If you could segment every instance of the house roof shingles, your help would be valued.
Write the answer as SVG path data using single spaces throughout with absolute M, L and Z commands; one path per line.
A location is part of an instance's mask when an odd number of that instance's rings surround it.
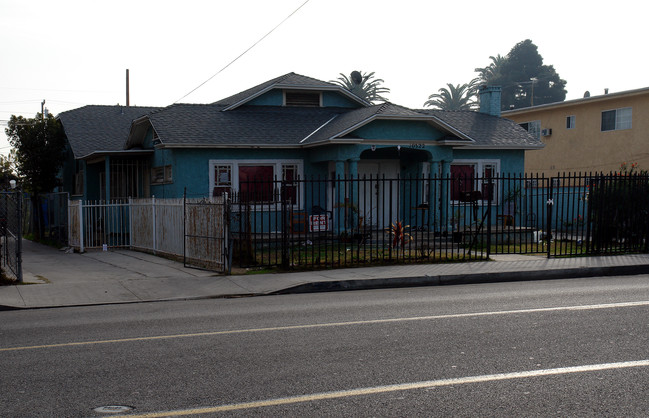
M 124 143 L 129 134 L 132 120 L 158 109 L 157 107 L 140 107 L 90 105 L 63 112 L 57 115 L 63 126 L 71 148 L 76 158 L 82 158 L 96 152 L 112 152 L 124 150 Z
M 162 144 L 170 145 L 240 145 L 263 146 L 276 145 L 295 146 L 321 143 L 338 138 L 343 138 L 357 127 L 375 119 L 424 120 L 442 130 L 448 131 L 451 137 L 466 141 L 466 147 L 541 148 L 543 144 L 531 136 L 522 128 L 512 121 L 476 112 L 462 111 L 414 110 L 389 103 L 384 103 L 356 109 L 338 108 L 310 108 L 267 106 L 242 106 L 233 111 L 223 111 L 227 105 L 201 105 L 177 104 L 152 113 L 148 117 Z
M 234 111 L 223 111 L 224 105 L 174 105 L 149 115 L 149 119 L 162 144 L 175 145 L 296 145 L 333 117 L 348 110 L 339 108 L 312 108 L 257 106 L 243 106 Z
M 415 110 L 389 103 L 366 105 L 356 109 L 329 107 L 318 108 L 306 107 L 262 106 L 242 105 L 250 98 L 271 88 L 278 88 L 339 89 L 336 85 L 293 73 L 289 73 L 212 104 L 176 104 L 163 108 L 156 107 L 88 106 L 62 113 L 58 116 L 63 125 L 75 158 L 84 158 L 94 153 L 122 151 L 140 141 L 128 143 L 132 120 L 148 121 L 155 130 L 161 143 L 168 146 L 296 146 L 326 143 L 334 139 L 345 138 L 358 127 L 377 119 L 423 120 L 448 133 L 447 137 L 467 144 L 454 143 L 454 146 L 517 148 L 533 149 L 543 147 L 541 141 L 532 137 L 522 128 L 510 120 L 476 112 L 421 109 Z
M 514 122 L 510 120 L 477 112 L 469 111 L 448 111 L 423 109 L 418 112 L 430 115 L 451 126 L 473 141 L 469 146 L 476 147 L 526 148 L 543 148 L 542 142 L 533 137 L 524 129 Z

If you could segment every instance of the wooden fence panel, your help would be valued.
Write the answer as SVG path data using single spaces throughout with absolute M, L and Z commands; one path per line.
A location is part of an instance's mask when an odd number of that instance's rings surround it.
M 225 206 L 224 199 L 220 197 L 207 200 L 187 200 L 185 204 L 185 265 L 212 270 L 224 270 L 226 262 L 225 257 L 226 253 L 225 248 L 226 243 Z
M 82 202 L 77 200 L 78 201 L 69 201 L 68 206 L 68 213 L 69 219 L 68 223 L 69 233 L 69 246 L 76 248 L 82 248 L 81 236 L 80 209 Z
M 156 201 L 155 212 L 156 230 L 155 228 L 156 250 L 170 254 L 182 256 L 183 252 L 183 199 L 165 199 Z

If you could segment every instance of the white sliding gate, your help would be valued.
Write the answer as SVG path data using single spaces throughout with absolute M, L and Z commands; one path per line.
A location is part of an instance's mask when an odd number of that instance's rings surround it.
M 211 219 L 215 217 L 223 218 L 224 210 L 197 211 L 195 205 L 180 199 L 161 199 L 151 198 L 108 201 L 69 201 L 69 244 L 83 253 L 86 249 L 103 248 L 129 248 L 185 258 L 187 253 L 192 254 L 191 259 L 199 258 L 203 259 L 208 255 L 214 258 L 200 267 L 226 269 L 222 251 L 209 251 L 205 254 L 205 248 L 213 246 L 195 239 L 187 239 L 185 231 L 188 227 L 194 232 L 197 225 L 209 225 L 210 235 L 215 234 L 225 239 L 224 219 Z M 198 219 L 202 216 L 210 219 Z M 220 231 L 211 231 L 216 227 Z M 194 244 L 202 248 L 193 248 Z M 185 208 L 189 204 L 189 209 Z

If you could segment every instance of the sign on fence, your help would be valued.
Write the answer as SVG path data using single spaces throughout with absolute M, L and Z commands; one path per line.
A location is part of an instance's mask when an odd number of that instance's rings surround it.
M 320 232 L 329 231 L 329 217 L 325 213 L 321 215 L 309 215 L 309 232 Z

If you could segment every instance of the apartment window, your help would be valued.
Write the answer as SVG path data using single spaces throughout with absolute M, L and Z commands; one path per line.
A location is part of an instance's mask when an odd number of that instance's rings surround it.
M 210 179 L 212 195 L 217 197 L 225 192 L 238 191 L 240 202 L 257 203 L 273 203 L 282 200 L 287 200 L 293 204 L 298 203 L 299 187 L 298 179 L 301 175 L 302 169 L 302 161 L 293 160 L 286 161 L 264 160 L 247 160 L 234 162 L 216 161 L 210 161 L 211 171 Z
M 522 127 L 526 130 L 528 131 L 528 133 L 538 140 L 540 140 L 541 134 L 541 123 L 538 119 L 537 121 L 533 121 L 522 123 L 519 125 Z
M 601 121 L 601 131 L 607 131 L 618 130 L 631 129 L 632 125 L 632 108 L 622 108 L 613 110 L 603 111 Z
M 463 194 L 469 192 L 480 191 L 482 195 L 482 200 L 487 202 L 490 198 L 494 203 L 497 199 L 497 182 L 491 181 L 498 176 L 499 168 L 499 163 L 496 161 L 488 161 L 484 160 L 472 161 L 455 160 L 451 165 L 451 176 L 452 180 L 451 189 L 451 200 L 456 201 L 461 201 Z
M 569 129 L 574 129 L 575 127 L 575 116 L 573 115 L 571 116 L 567 116 L 566 121 L 566 128 Z

